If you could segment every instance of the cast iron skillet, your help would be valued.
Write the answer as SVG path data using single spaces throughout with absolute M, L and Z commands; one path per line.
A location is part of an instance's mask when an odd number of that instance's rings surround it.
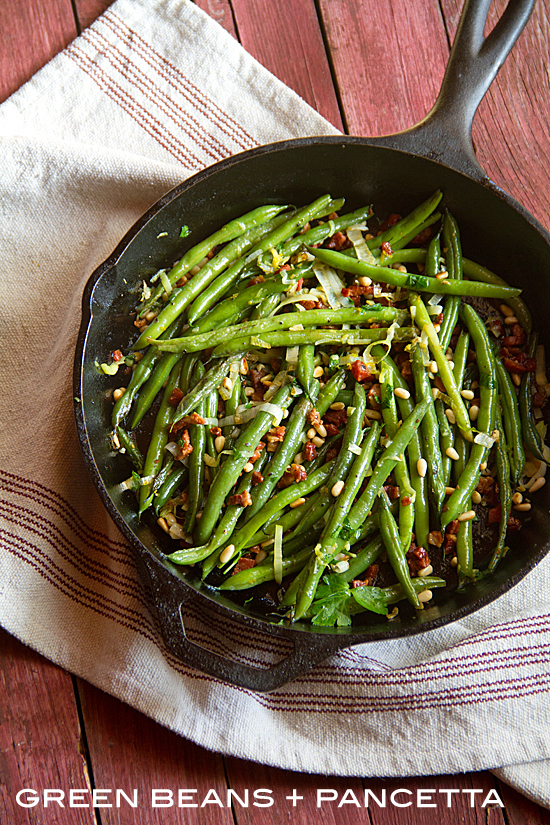
M 128 473 L 127 462 L 112 452 L 108 437 L 111 403 L 106 397 L 106 377 L 98 374 L 93 362 L 104 359 L 110 350 L 131 343 L 133 328 L 128 318 L 137 298 L 128 288 L 179 257 L 184 250 L 232 218 L 262 203 L 276 202 L 304 204 L 327 192 L 336 197 L 345 196 L 349 209 L 373 202 L 378 214 L 406 213 L 439 187 L 460 228 L 465 255 L 498 272 L 510 282 L 523 288 L 543 343 L 548 347 L 548 293 L 550 285 L 550 237 L 537 221 L 490 180 L 477 163 L 471 139 L 471 125 L 476 108 L 529 18 L 535 0 L 511 0 L 497 25 L 485 40 L 482 32 L 491 0 L 467 0 L 461 19 L 438 100 L 426 118 L 412 129 L 391 136 L 373 139 L 342 136 L 299 139 L 263 146 L 230 158 L 200 172 L 167 194 L 131 229 L 108 260 L 93 273 L 84 291 L 82 324 L 77 344 L 74 379 L 77 427 L 86 462 L 106 508 L 135 551 L 151 582 L 151 606 L 156 607 L 168 651 L 190 666 L 232 684 L 259 691 L 269 691 L 283 685 L 342 648 L 366 642 L 421 633 L 467 616 L 505 593 L 541 560 L 550 548 L 549 485 L 543 489 L 515 545 L 492 577 L 450 597 L 446 594 L 416 617 L 393 623 L 368 623 L 350 628 L 282 627 L 251 613 L 185 575 L 162 557 L 166 545 L 152 523 L 137 521 L 132 493 L 116 493 L 116 486 Z M 237 663 L 194 644 L 186 637 L 180 607 L 194 600 L 214 610 L 222 627 L 233 619 L 245 626 L 252 640 L 259 631 L 293 641 L 294 652 L 268 670 Z M 183 222 L 193 229 L 186 241 L 174 241 Z

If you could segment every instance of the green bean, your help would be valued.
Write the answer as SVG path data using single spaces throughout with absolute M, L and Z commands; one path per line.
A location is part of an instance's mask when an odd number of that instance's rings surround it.
M 461 308 L 461 316 L 467 327 L 474 343 L 480 375 L 480 408 L 476 424 L 480 433 L 491 435 L 494 428 L 495 407 L 498 395 L 498 387 L 491 345 L 485 325 L 471 306 L 464 304 Z M 484 444 L 473 441 L 467 463 L 458 480 L 456 488 L 447 501 L 447 509 L 442 513 L 441 524 L 444 527 L 463 513 L 479 480 L 481 464 L 486 461 L 488 449 Z
M 445 408 L 441 399 L 436 399 L 434 403 L 437 417 L 439 432 L 439 439 L 442 462 L 442 476 L 445 487 L 449 486 L 452 467 L 452 461 L 447 451 L 454 447 L 454 436 L 453 429 L 445 413 Z
M 300 323 L 304 326 L 328 324 L 366 324 L 374 322 L 389 323 L 404 315 L 403 312 L 390 307 L 374 306 L 356 308 L 303 310 L 250 321 L 197 335 L 189 335 L 166 341 L 162 339 L 150 342 L 163 351 L 174 352 L 195 352 L 240 338 L 252 336 L 262 336 L 267 333 L 285 330 Z
M 309 399 L 315 400 L 319 390 L 319 382 L 312 376 L 315 368 L 315 349 L 314 345 L 305 345 L 300 348 L 296 370 L 296 376 L 299 383 Z
M 273 424 L 274 418 L 272 413 L 265 411 L 260 411 L 248 424 L 242 431 L 233 448 L 233 456 L 223 463 L 210 488 L 200 521 L 195 532 L 195 539 L 198 544 L 205 544 L 211 535 L 219 515 L 221 506 L 228 492 L 232 488 L 247 462 L 254 453 L 261 438 Z M 290 397 L 290 386 L 283 386 L 275 394 L 272 400 L 273 404 L 284 409 Z
M 497 298 L 508 300 L 519 295 L 522 290 L 496 284 L 474 281 L 440 280 L 422 275 L 403 273 L 393 269 L 355 259 L 336 251 L 319 248 L 308 247 L 308 251 L 321 261 L 333 267 L 355 275 L 369 277 L 373 280 L 422 292 L 435 294 Z
M 499 276 L 482 266 L 468 259 L 463 258 L 463 270 L 465 275 L 473 280 L 497 285 L 508 286 L 507 282 Z M 532 330 L 532 320 L 531 313 L 522 298 L 510 296 L 506 300 L 514 312 L 519 322 L 528 335 Z
M 162 388 L 175 365 L 181 360 L 181 356 L 176 353 L 166 353 L 158 362 L 154 368 L 138 396 L 135 404 L 130 429 L 135 429 L 151 407 L 155 398 Z
M 273 538 L 275 527 L 278 523 L 282 526 L 285 533 L 295 527 L 304 517 L 310 510 L 318 499 L 321 494 L 317 491 L 302 504 L 296 507 L 289 509 L 282 517 L 275 517 L 268 519 L 263 526 L 262 530 L 259 531 L 251 538 L 249 547 L 255 544 L 260 544 Z
M 281 258 L 288 258 L 294 253 L 302 249 L 304 245 L 321 243 L 328 237 L 338 231 L 342 230 L 359 223 L 370 215 L 372 211 L 371 207 L 367 206 L 341 216 L 322 224 L 312 228 L 303 233 L 286 241 L 282 246 L 280 250 L 280 254 Z M 263 255 L 258 261 L 263 263 Z
M 190 424 L 189 429 L 189 435 L 192 448 L 188 466 L 189 470 L 188 505 L 184 529 L 187 534 L 193 533 L 196 517 L 202 501 L 205 475 L 205 467 L 204 458 L 206 442 L 206 426 L 202 424 Z M 204 375 L 205 371 L 204 365 L 199 361 L 196 366 L 193 375 L 193 384 L 198 383 Z M 205 417 L 207 413 L 206 406 L 206 399 L 202 399 L 196 407 L 196 411 L 199 416 Z
M 348 570 L 338 574 L 342 580 L 349 582 L 359 578 L 360 574 L 364 572 L 380 556 L 384 549 L 382 538 L 379 534 L 377 537 L 370 542 L 357 553 L 354 558 L 350 558 Z
M 383 232 L 367 242 L 368 247 L 372 250 L 379 248 L 386 242 L 391 246 L 398 242 L 404 235 L 408 234 L 422 223 L 435 209 L 441 200 L 442 196 L 442 192 L 438 190 L 424 202 L 417 207 L 408 215 Z
M 261 303 L 254 307 L 250 316 L 250 322 L 253 322 L 263 318 L 266 318 L 272 314 L 280 304 L 281 296 L 278 292 L 266 295 L 262 300 Z
M 399 489 L 399 531 L 401 543 L 408 549 L 411 543 L 414 523 L 414 501 L 415 495 L 410 482 L 406 463 L 404 460 L 396 463 L 394 470 L 395 481 Z M 394 393 L 393 370 L 383 361 L 380 372 L 380 383 L 382 395 L 382 413 L 387 434 L 392 439 L 397 432 L 399 425 L 397 412 L 396 397 Z M 429 410 L 429 406 L 420 427 L 423 425 Z
M 504 555 L 507 549 L 505 545 L 508 522 L 511 513 L 513 492 L 510 482 L 510 465 L 509 452 L 503 422 L 502 410 L 497 406 L 495 423 L 499 433 L 499 438 L 497 444 L 496 463 L 497 477 L 499 485 L 500 503 L 501 510 L 499 532 L 497 544 L 489 562 L 487 572 L 493 572 L 497 565 Z
M 442 233 L 438 232 L 431 240 L 426 253 L 424 262 L 425 266 L 424 274 L 429 277 L 435 277 L 440 271 L 440 259 L 441 255 L 440 234 Z
M 450 279 L 460 282 L 463 278 L 462 253 L 459 230 L 456 221 L 447 210 L 443 224 L 443 243 L 445 248 L 446 268 Z M 449 295 L 447 299 L 443 314 L 443 318 L 438 335 L 443 351 L 447 349 L 454 329 L 457 323 L 461 300 L 459 296 Z
M 204 318 L 195 329 L 201 328 L 202 333 L 215 328 L 224 326 L 235 317 L 235 314 L 257 306 L 265 297 L 285 292 L 290 286 L 277 279 L 271 279 L 247 287 L 216 306 L 208 314 L 208 326 L 204 325 Z
M 460 523 L 457 535 L 456 552 L 458 563 L 458 569 L 461 580 L 464 577 L 471 579 L 475 574 L 473 567 L 473 534 L 472 532 L 473 520 L 469 519 Z
M 248 589 L 264 582 L 275 580 L 275 573 L 272 565 L 265 565 L 259 566 L 255 566 L 244 570 L 230 576 L 219 586 L 219 590 L 226 591 L 238 591 Z M 304 548 L 294 555 L 283 559 L 282 563 L 283 577 L 291 573 L 300 571 L 306 564 L 314 547 L 309 546 Z
M 494 358 L 499 390 L 499 394 L 503 412 L 502 421 L 508 447 L 511 478 L 512 484 L 517 485 L 520 479 L 525 461 L 525 453 L 522 440 L 522 423 L 516 394 L 510 374 L 505 368 L 498 357 Z
M 419 472 L 420 461 L 424 459 L 418 430 L 414 432 L 406 451 L 409 461 L 409 473 L 411 485 L 415 493 L 414 510 L 414 524 L 416 541 L 419 546 L 427 547 L 430 527 L 429 518 L 429 508 L 427 490 L 427 478 Z M 403 420 L 411 414 L 414 408 L 414 403 L 408 392 L 407 384 L 394 361 L 381 347 L 375 346 L 372 350 L 372 355 L 377 358 L 381 358 L 383 363 L 391 369 L 393 376 L 392 380 L 395 387 L 407 391 L 397 396 L 397 403 Z
M 115 404 L 113 408 L 111 421 L 114 427 L 121 423 L 129 412 L 135 397 L 140 388 L 142 387 L 151 375 L 154 368 L 163 356 L 160 352 L 150 349 L 136 364 L 129 383 L 120 399 Z M 167 329 L 166 333 L 167 339 L 174 337 L 180 330 L 180 320 L 178 319 Z
M 361 485 L 371 465 L 380 432 L 380 426 L 377 422 L 373 422 L 372 426 L 363 439 L 360 453 L 356 455 L 345 481 L 344 487 L 337 497 L 328 516 L 323 538 L 322 549 L 332 541 L 333 537 L 338 535 Z M 345 450 L 345 438 L 341 452 Z M 360 412 L 362 419 L 363 411 Z
M 336 459 L 329 479 L 326 485 L 331 489 L 336 483 L 345 479 L 354 458 L 354 454 L 351 448 L 356 447 L 361 439 L 363 427 L 363 420 L 366 407 L 366 396 L 364 388 L 357 381 L 354 388 L 354 394 L 353 411 L 348 417 L 343 436 L 342 442 L 342 446 Z
M 235 254 L 239 256 L 230 266 L 222 268 L 224 260 L 229 258 L 227 246 L 220 256 L 220 264 L 216 269 L 220 274 L 194 299 L 188 309 L 189 324 L 193 324 L 195 320 L 203 317 L 227 292 L 244 272 L 245 268 L 245 261 L 241 257 L 253 249 L 256 242 L 269 235 L 289 218 L 285 215 L 279 215 L 258 227 L 253 228 L 243 235 L 240 240 L 235 246 Z
M 394 437 L 382 453 L 375 466 L 366 488 L 356 501 L 350 511 L 348 518 L 349 530 L 355 530 L 362 524 L 372 508 L 380 489 L 385 481 L 405 452 L 420 424 L 427 409 L 427 401 L 422 401 L 415 406 L 409 416 L 405 419 Z
M 120 426 L 115 426 L 115 432 L 121 446 L 125 453 L 133 464 L 139 474 L 143 469 L 144 459 L 139 447 L 129 434 Z
M 283 606 L 293 606 L 296 602 L 297 594 L 304 580 L 307 573 L 307 564 L 295 577 L 286 590 L 280 600 L 280 604 Z
M 415 323 L 427 334 L 429 346 L 438 368 L 439 374 L 449 397 L 452 410 L 455 416 L 457 424 L 462 431 L 464 436 L 467 440 L 472 440 L 472 430 L 469 416 L 462 397 L 454 379 L 454 375 L 440 343 L 426 308 L 419 296 L 412 293 L 411 298 L 411 307 L 415 307 Z
M 444 579 L 437 577 L 428 576 L 411 579 L 412 585 L 416 592 L 419 593 L 425 590 L 429 590 L 446 587 L 447 583 Z M 405 590 L 399 583 L 382 589 L 383 591 L 385 600 L 388 605 L 396 603 L 406 598 Z
M 417 398 L 424 398 L 428 403 L 428 407 L 420 427 L 420 431 L 422 451 L 427 460 L 428 472 L 435 509 L 439 515 L 445 498 L 445 476 L 438 434 L 438 421 L 432 391 L 432 387 L 424 365 L 420 346 L 416 345 L 413 350 L 411 360 Z
M 261 337 L 254 336 L 238 338 L 216 347 L 213 352 L 213 357 L 225 357 L 244 353 L 258 347 L 263 348 L 300 346 L 310 344 L 334 344 L 355 345 L 367 344 L 373 341 L 383 340 L 387 339 L 387 329 L 381 328 L 368 328 L 366 329 L 344 329 L 340 330 L 324 329 L 288 330 L 276 332 L 261 333 Z M 394 332 L 394 341 L 407 341 L 412 339 L 412 329 L 408 327 L 401 327 Z
M 192 412 L 200 401 L 221 383 L 221 381 L 226 374 L 233 359 L 222 359 L 207 371 L 201 380 L 181 399 L 176 410 L 173 423 L 177 423 L 182 418 Z
M 441 217 L 441 213 L 437 212 L 423 221 L 391 245 L 390 244 L 392 251 L 397 251 L 412 241 L 418 235 L 438 221 Z
M 316 403 L 316 408 L 319 414 L 322 418 L 335 400 L 341 389 L 345 386 L 346 376 L 345 370 L 341 369 L 334 374 L 320 391 Z
M 178 362 L 173 367 L 167 382 L 153 428 L 143 467 L 142 478 L 156 477 L 161 468 L 163 452 L 168 440 L 168 430 L 172 422 L 174 410 L 169 401 L 171 395 L 178 382 L 180 366 Z M 151 491 L 152 482 L 140 485 L 139 498 L 139 514 L 140 516 Z
M 391 513 L 387 494 L 382 494 L 380 498 L 380 529 L 382 538 L 391 566 L 409 601 L 416 608 L 421 610 L 421 605 L 411 580 L 406 554 L 397 525 Z
M 542 439 L 534 423 L 532 413 L 532 381 L 533 373 L 526 371 L 522 376 L 519 393 L 519 408 L 521 420 L 523 439 L 527 447 L 531 453 L 537 460 L 545 462 Z M 534 354 L 536 346 L 536 336 L 531 335 L 528 348 L 528 357 L 532 358 Z
M 217 246 L 223 243 L 227 243 L 241 236 L 248 230 L 256 226 L 262 225 L 289 207 L 285 205 L 268 205 L 256 208 L 237 219 L 233 220 L 188 250 L 176 265 L 168 272 L 168 278 L 172 286 L 184 275 L 186 274 Z M 144 314 L 158 299 L 166 289 L 161 283 L 153 292 L 150 298 L 139 313 Z
M 295 500 L 315 490 L 325 483 L 332 469 L 332 465 L 326 465 L 314 473 L 309 475 L 305 480 L 293 484 L 281 490 L 271 499 L 267 505 L 231 537 L 231 542 L 234 546 L 236 552 L 242 549 L 273 513 L 277 513 Z
M 302 442 L 302 435 L 306 421 L 306 417 L 312 408 L 312 402 L 304 395 L 295 406 L 287 421 L 284 439 L 278 448 L 276 453 L 262 482 L 254 488 L 251 495 L 252 503 L 247 509 L 245 516 L 245 523 L 255 516 L 258 511 L 265 505 L 277 483 L 282 477 L 288 465 L 291 464 Z
M 178 490 L 186 485 L 188 480 L 189 472 L 187 467 L 182 465 L 172 470 L 171 474 L 166 479 L 159 489 L 154 501 L 155 514 L 159 515 L 162 509 L 170 498 L 172 498 Z

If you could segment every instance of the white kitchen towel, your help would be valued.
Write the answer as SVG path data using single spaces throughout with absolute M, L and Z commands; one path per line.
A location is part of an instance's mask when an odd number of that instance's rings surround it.
M 185 667 L 165 650 L 129 548 L 106 514 L 84 467 L 73 422 L 71 376 L 83 285 L 134 222 L 153 202 L 184 178 L 222 158 L 275 139 L 337 133 L 323 119 L 259 65 L 214 22 L 187 0 L 118 0 L 106 13 L 0 108 L 1 309 L 0 478 L 1 489 L 0 622 L 10 632 L 52 660 L 207 748 L 289 769 L 340 775 L 409 776 L 501 768 L 501 776 L 542 804 L 550 806 L 548 785 L 550 658 L 550 559 L 543 563 L 507 595 L 462 622 L 417 637 L 348 649 L 288 686 L 264 696 L 230 686 Z M 265 639 L 247 640 L 238 626 L 225 633 L 241 646 L 236 654 L 249 664 L 267 659 L 271 651 Z M 202 628 L 202 640 L 215 648 L 223 642 Z

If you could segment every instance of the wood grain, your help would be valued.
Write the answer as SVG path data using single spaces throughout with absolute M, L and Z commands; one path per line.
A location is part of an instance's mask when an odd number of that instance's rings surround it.
M 275 4 L 269 0 L 231 0 L 239 39 L 244 48 L 264 66 L 293 90 L 337 128 L 342 129 L 342 122 L 318 19 L 314 0 L 279 0 Z
M 78 34 L 70 0 L 49 0 L 45 3 L 32 0 L 3 0 L 0 4 L 0 31 L 1 35 L 0 62 L 0 103 L 25 82 L 48 61 L 65 47 Z
M 132 800 L 135 788 L 139 805 L 135 810 L 126 803 L 119 808 L 101 810 L 101 825 L 169 825 L 183 820 L 190 825 L 232 825 L 231 807 L 227 807 L 227 787 L 222 757 L 197 746 L 163 727 L 125 704 L 80 680 L 78 684 L 87 735 L 88 752 L 93 768 L 93 777 L 96 787 L 124 789 Z M 152 789 L 173 791 L 174 807 L 152 807 Z M 196 802 L 199 807 L 178 808 L 178 789 L 197 792 L 189 795 L 189 802 Z M 217 804 L 215 795 L 210 795 L 213 801 L 201 806 L 210 791 L 215 791 L 224 807 Z M 169 797 L 163 794 L 158 800 L 169 802 Z
M 82 31 L 93 23 L 97 17 L 105 11 L 113 2 L 113 0 L 74 0 L 75 9 L 78 20 L 79 30 Z
M 194 0 L 195 4 L 204 11 L 234 37 L 237 38 L 237 34 L 235 24 L 233 17 L 233 12 L 229 0 Z
M 372 136 L 392 133 L 410 127 L 424 116 L 435 100 L 444 71 L 448 52 L 447 40 L 437 0 L 413 4 L 406 0 L 393 0 L 381 3 L 367 3 L 362 0 L 319 0 L 321 12 L 348 133 L 356 135 Z
M 550 38 L 549 2 L 538 2 L 530 20 L 480 106 L 474 122 L 473 135 L 479 161 L 489 176 L 507 191 L 539 219 L 546 228 L 550 228 L 550 166 L 547 161 L 549 150 L 548 123 L 550 119 L 550 110 L 548 45 Z M 451 36 L 454 37 L 461 7 L 461 0 L 443 0 L 442 5 Z M 505 6 L 505 0 L 496 0 L 492 7 L 487 28 L 491 29 Z
M 36 653 L 0 629 L 0 757 L 0 822 L 4 825 L 38 825 L 49 820 L 57 825 L 92 825 L 94 821 L 91 809 L 71 809 L 52 803 L 46 808 L 41 805 L 27 809 L 17 806 L 15 799 L 18 791 L 27 788 L 40 793 L 44 789 L 60 789 L 67 793 L 70 787 L 90 791 L 90 785 L 85 763 L 81 753 L 81 737 L 71 676 Z

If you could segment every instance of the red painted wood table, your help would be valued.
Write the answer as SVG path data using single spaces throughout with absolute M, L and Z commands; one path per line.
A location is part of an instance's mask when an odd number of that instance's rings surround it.
M 271 768 L 211 753 L 173 734 L 142 715 L 54 665 L 0 630 L 0 825 L 34 823 L 123 825 L 186 822 L 265 825 L 287 821 L 295 823 L 426 823 L 433 820 L 429 809 L 346 809 L 316 808 L 316 788 L 388 790 L 426 788 L 497 789 L 506 807 L 481 807 L 482 794 L 472 808 L 466 793 L 461 807 L 438 808 L 437 816 L 443 823 L 538 825 L 550 822 L 550 814 L 503 784 L 488 772 L 417 779 L 378 780 L 311 776 Z M 460 0 L 277 0 L 197 0 L 197 4 L 229 31 L 255 57 L 337 127 L 353 134 L 382 134 L 410 126 L 423 116 L 435 99 L 458 18 Z M 540 0 L 531 21 L 480 108 L 473 130 L 478 157 L 490 176 L 527 207 L 545 226 L 550 227 L 550 164 L 543 162 L 548 141 L 541 126 L 550 120 L 547 55 L 550 0 Z M 0 7 L 0 101 L 5 99 L 109 6 L 109 0 L 2 0 Z M 175 808 L 56 808 L 19 808 L 13 799 L 16 790 L 27 787 L 50 788 L 137 788 L 141 799 L 153 788 L 196 788 L 200 798 L 211 788 L 220 792 L 229 787 L 242 794 L 245 788 L 271 788 L 278 803 L 269 808 L 187 808 L 184 815 Z M 295 790 L 304 798 L 297 808 L 284 799 Z M 495 15 L 505 5 L 498 1 Z

